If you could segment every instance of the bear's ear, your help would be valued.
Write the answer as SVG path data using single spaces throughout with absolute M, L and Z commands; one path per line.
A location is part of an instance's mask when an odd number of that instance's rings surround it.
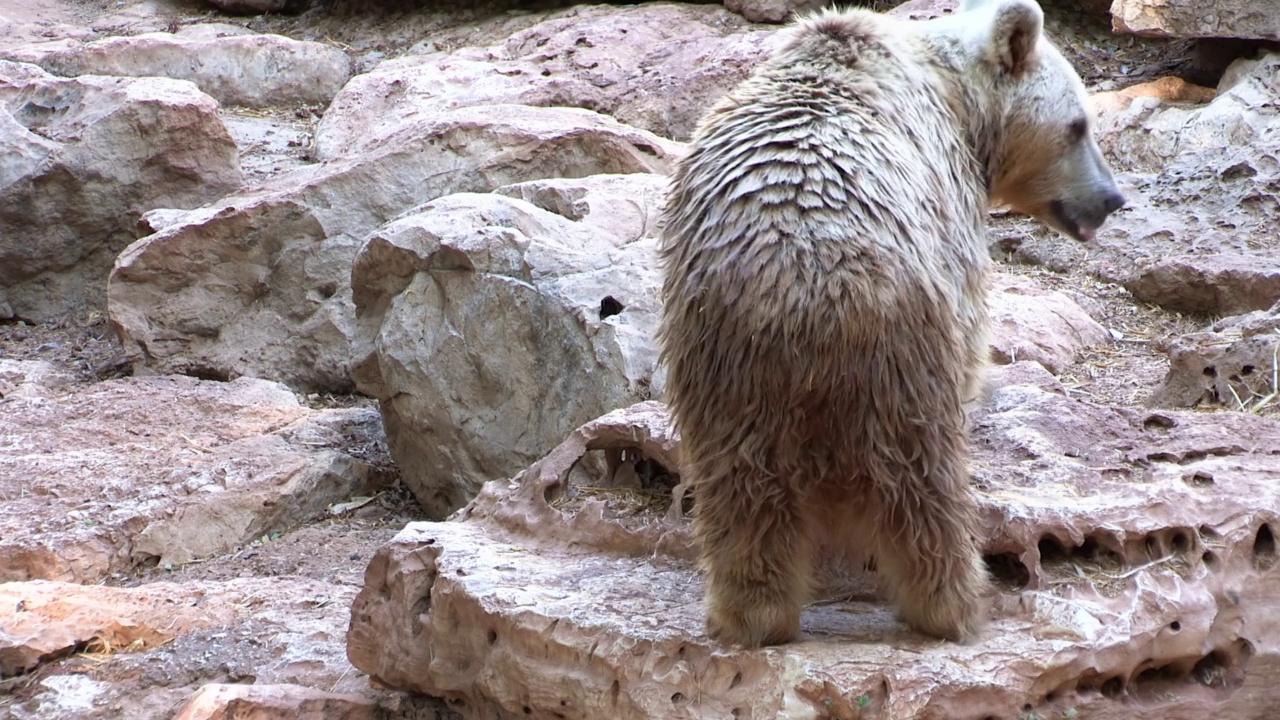
M 992 15 L 986 50 L 988 56 L 1004 71 L 1011 74 L 1019 74 L 1031 64 L 1043 27 L 1043 12 L 1035 0 L 1000 0 L 996 2 L 984 2 L 980 0 L 971 4 L 978 9 L 987 9 Z

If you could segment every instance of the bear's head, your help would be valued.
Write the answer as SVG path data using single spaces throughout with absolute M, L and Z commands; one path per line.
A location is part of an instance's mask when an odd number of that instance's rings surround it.
M 985 146 L 990 199 L 1030 215 L 1080 241 L 1090 240 L 1109 215 L 1126 204 L 1091 133 L 1091 121 L 1084 85 L 1070 63 L 1043 35 L 1043 13 L 1034 0 L 965 0 L 960 12 L 950 19 L 961 27 L 970 92 L 976 92 L 984 109 L 983 127 L 976 130 Z

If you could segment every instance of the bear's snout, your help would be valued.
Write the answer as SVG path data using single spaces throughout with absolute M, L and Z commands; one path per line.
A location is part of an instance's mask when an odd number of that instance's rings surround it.
M 1126 198 L 1117 190 L 1114 189 L 1107 193 L 1103 203 L 1104 211 L 1104 215 L 1109 215 L 1122 208 L 1126 205 Z

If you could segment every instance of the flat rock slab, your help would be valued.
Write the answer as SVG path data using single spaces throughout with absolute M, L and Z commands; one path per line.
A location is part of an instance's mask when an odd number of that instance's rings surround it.
M 377 442 L 381 435 L 381 422 L 373 409 L 313 410 L 300 405 L 292 393 L 279 384 L 247 378 L 226 384 L 183 377 L 129 378 L 87 386 L 74 385 L 42 363 L 0 361 L 0 552 L 0 582 L 40 578 L 91 583 L 148 561 L 168 565 L 224 553 L 265 534 L 287 530 L 338 502 L 377 491 L 386 475 L 340 449 Z
M 660 491 L 680 452 L 659 403 L 643 403 L 589 423 L 515 480 L 488 483 L 474 502 L 447 523 L 413 523 L 375 556 L 353 609 L 348 653 L 355 665 L 386 685 L 444 697 L 463 717 L 658 718 L 701 717 L 985 720 L 1020 716 L 1147 719 L 1253 717 L 1280 702 L 1280 693 L 1269 680 L 1280 668 L 1275 536 L 1280 518 L 1280 423 L 1245 414 L 1144 413 L 1077 402 L 1051 390 L 1053 378 L 1031 362 L 1000 369 L 990 403 L 975 413 L 973 473 L 987 534 L 984 553 L 1000 588 L 987 631 L 970 646 L 935 641 L 909 632 L 872 590 L 838 592 L 836 583 L 803 616 L 801 642 L 758 651 L 740 651 L 710 642 L 703 630 L 702 581 L 693 567 L 682 485 Z

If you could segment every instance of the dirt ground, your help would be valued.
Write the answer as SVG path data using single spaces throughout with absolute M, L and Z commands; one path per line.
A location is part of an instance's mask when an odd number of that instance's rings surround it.
M 88 27 L 111 26 L 124 34 L 210 22 L 232 22 L 259 31 L 328 42 L 350 51 L 360 72 L 387 58 L 427 48 L 444 49 L 470 43 L 488 43 L 536 22 L 535 9 L 569 5 L 565 2 L 522 3 L 511 0 L 472 2 L 323 0 L 304 14 L 235 19 L 215 12 L 194 0 L 6 0 L 0 18 L 30 19 Z M 156 580 L 219 579 L 296 575 L 359 587 L 368 558 L 408 521 L 424 518 L 410 494 L 397 486 L 345 517 L 323 519 L 275 537 L 265 537 L 230 554 L 171 568 L 141 568 L 113 582 L 129 587 Z M 1169 363 L 1157 346 L 1160 341 L 1199 329 L 1207 323 L 1136 302 L 1125 289 L 1078 271 L 1060 273 L 1032 266 L 1001 263 L 1005 271 L 1035 276 L 1042 285 L 1072 294 L 1118 341 L 1089 351 L 1060 378 L 1073 395 L 1093 402 L 1137 407 L 1163 377 Z M 1189 43 L 1112 36 L 1106 13 L 1086 12 L 1077 1 L 1057 0 L 1046 5 L 1049 28 L 1092 90 L 1111 90 L 1188 69 L 1193 63 Z M 120 346 L 103 313 L 94 312 L 35 326 L 20 322 L 0 324 L 0 358 L 49 361 L 87 385 L 131 373 Z M 290 120 L 290 144 L 250 143 L 242 161 L 256 179 L 305 161 L 315 116 L 301 113 Z M 1072 243 L 1021 217 L 995 217 L 991 232 L 993 245 L 1006 236 L 1028 235 L 1054 242 Z M 317 407 L 374 405 L 364 397 L 310 395 L 299 400 Z M 0 682 L 0 707 L 22 697 L 22 689 L 35 680 L 30 676 Z M 383 447 L 374 450 L 378 464 L 393 466 Z M 229 117 L 246 117 L 237 109 L 227 109 Z M 65 663 L 85 662 L 73 657 Z

